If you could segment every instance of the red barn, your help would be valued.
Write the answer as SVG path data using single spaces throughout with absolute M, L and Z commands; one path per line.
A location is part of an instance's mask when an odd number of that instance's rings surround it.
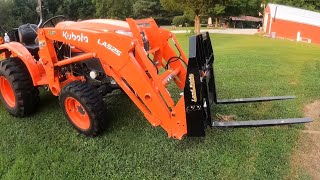
M 273 36 L 307 42 L 320 44 L 320 13 L 302 9 L 282 5 L 272 4 L 268 4 L 265 10 L 264 17 L 263 28 L 265 32 Z

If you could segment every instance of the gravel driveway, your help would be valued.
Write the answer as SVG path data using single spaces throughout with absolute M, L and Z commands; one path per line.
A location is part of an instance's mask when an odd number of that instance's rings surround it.
M 230 28 L 226 29 L 205 29 L 201 30 L 201 32 L 205 32 L 208 31 L 209 33 L 226 34 L 241 34 L 252 35 L 258 32 L 258 30 L 256 29 L 233 29 Z M 175 33 L 176 34 L 187 33 L 191 30 L 172 30 L 171 32 Z

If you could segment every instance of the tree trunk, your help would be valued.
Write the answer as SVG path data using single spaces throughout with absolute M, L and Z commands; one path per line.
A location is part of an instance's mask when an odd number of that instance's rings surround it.
M 200 17 L 201 16 L 197 15 L 195 17 L 195 34 L 200 34 Z
M 218 28 L 218 18 L 215 18 L 215 28 Z

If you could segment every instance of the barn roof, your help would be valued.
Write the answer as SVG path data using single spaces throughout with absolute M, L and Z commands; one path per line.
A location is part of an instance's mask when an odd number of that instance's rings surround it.
M 268 6 L 270 11 L 271 17 L 275 19 L 279 19 L 291 21 L 299 23 L 301 23 L 316 26 L 320 27 L 320 13 L 319 13 L 312 11 L 302 9 L 293 7 L 269 3 Z

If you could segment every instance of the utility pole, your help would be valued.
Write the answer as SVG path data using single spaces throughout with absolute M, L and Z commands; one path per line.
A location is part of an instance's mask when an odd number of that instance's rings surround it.
M 40 19 L 38 26 L 39 28 L 40 26 L 41 25 L 43 21 L 42 6 L 42 0 L 38 0 L 38 5 L 36 10 L 39 15 Z

